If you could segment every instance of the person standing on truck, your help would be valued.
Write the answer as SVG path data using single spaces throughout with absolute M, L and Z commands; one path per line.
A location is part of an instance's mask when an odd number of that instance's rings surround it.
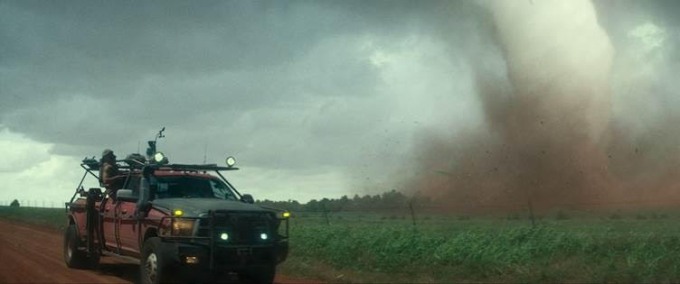
M 102 157 L 100 163 L 100 173 L 99 180 L 101 186 L 106 188 L 109 191 L 114 191 L 121 188 L 123 181 L 122 176 L 119 171 L 116 162 L 116 157 L 113 151 L 109 149 L 105 149 L 102 154 Z

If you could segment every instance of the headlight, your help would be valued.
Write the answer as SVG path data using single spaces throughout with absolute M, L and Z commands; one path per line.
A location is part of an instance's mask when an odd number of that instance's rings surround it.
M 229 235 L 227 233 L 224 233 L 220 234 L 220 239 L 224 241 L 227 241 L 229 239 Z
M 262 240 L 266 240 L 268 239 L 268 235 L 266 233 L 262 233 L 261 232 L 260 237 Z
M 172 227 L 172 236 L 192 236 L 193 234 L 194 227 L 195 223 L 195 220 L 191 219 L 185 219 L 177 218 L 173 220 Z

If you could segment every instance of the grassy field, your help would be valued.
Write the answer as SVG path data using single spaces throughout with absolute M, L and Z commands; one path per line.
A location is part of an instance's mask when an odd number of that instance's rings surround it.
M 36 208 L 14 207 L 0 206 L 0 218 L 12 220 L 39 226 L 47 227 L 59 230 L 64 229 L 66 224 L 66 211 L 62 208 Z
M 393 281 L 397 279 L 404 282 L 458 282 L 463 281 L 508 282 L 668 282 L 680 278 L 680 235 L 677 228 L 671 228 L 677 221 L 673 220 L 635 221 L 622 220 L 607 222 L 596 220 L 560 222 L 544 222 L 534 228 L 525 222 L 484 220 L 468 220 L 450 224 L 445 227 L 440 224 L 425 224 L 415 228 L 407 224 L 337 224 L 329 226 L 324 224 L 309 224 L 297 226 L 292 237 L 294 263 L 314 263 L 318 261 L 337 270 L 338 276 L 350 271 L 352 278 L 372 282 Z
M 298 213 L 291 219 L 291 252 L 289 260 L 279 267 L 283 273 L 298 277 L 307 277 L 335 282 L 577 282 L 677 282 L 680 277 L 680 230 L 678 214 L 652 212 L 579 215 L 575 213 L 557 212 L 539 219 L 534 228 L 528 220 L 513 215 L 490 217 L 446 216 L 424 216 L 417 219 L 415 227 L 409 218 L 392 214 L 350 213 L 335 214 L 329 218 L 314 214 Z M 8 208 L 0 208 L 0 217 L 60 228 L 64 223 L 64 209 Z

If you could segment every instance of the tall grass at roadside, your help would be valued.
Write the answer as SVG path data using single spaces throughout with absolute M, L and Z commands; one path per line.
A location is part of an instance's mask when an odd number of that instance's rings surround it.
M 0 206 L 0 218 L 4 218 L 10 220 L 22 222 L 35 225 L 47 227 L 54 229 L 61 230 L 65 228 L 66 222 L 66 211 L 62 208 L 41 208 L 19 207 Z

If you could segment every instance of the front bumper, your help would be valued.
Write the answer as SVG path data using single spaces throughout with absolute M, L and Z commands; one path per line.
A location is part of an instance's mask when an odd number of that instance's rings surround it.
M 271 266 L 284 262 L 288 254 L 288 238 L 289 226 L 287 218 L 280 218 L 264 222 L 266 228 L 274 228 L 272 232 L 274 239 L 268 242 L 252 243 L 242 240 L 232 243 L 219 241 L 218 233 L 223 232 L 219 226 L 226 223 L 233 228 L 238 228 L 237 224 L 233 223 L 237 218 L 229 218 L 245 212 L 241 211 L 237 212 L 220 210 L 209 212 L 207 217 L 165 217 L 161 219 L 161 228 L 171 226 L 175 220 L 181 218 L 188 219 L 197 219 L 209 223 L 207 235 L 203 236 L 178 237 L 166 234 L 172 230 L 164 229 L 159 236 L 167 253 L 174 263 L 184 267 L 198 268 L 210 270 L 239 270 Z M 253 214 L 265 214 L 261 212 L 249 212 Z M 278 222 L 276 226 L 272 226 L 274 221 Z
M 260 267 L 266 267 L 284 262 L 288 254 L 288 240 L 276 242 L 268 245 L 247 246 L 243 245 L 239 246 L 220 245 L 216 245 L 211 249 L 209 245 L 193 243 L 175 242 L 165 242 L 164 245 L 172 257 L 173 263 L 177 266 L 189 268 L 196 268 L 202 270 L 218 270 L 235 271 Z

